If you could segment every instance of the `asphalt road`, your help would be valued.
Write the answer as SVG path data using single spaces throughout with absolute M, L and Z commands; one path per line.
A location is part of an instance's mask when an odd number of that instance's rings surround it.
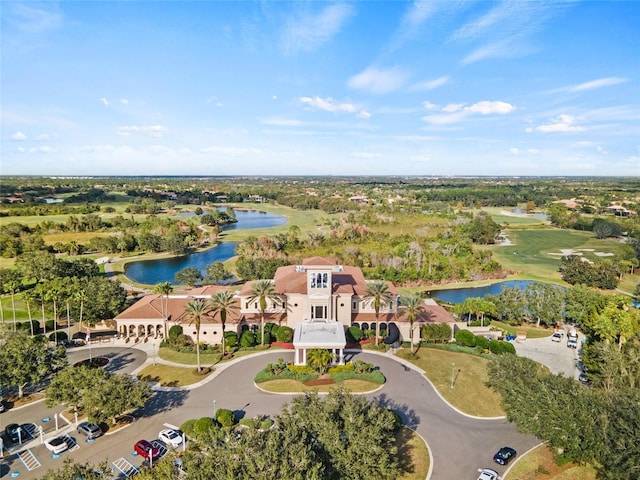
M 249 357 L 221 371 L 210 381 L 196 388 L 160 391 L 148 402 L 137 421 L 128 427 L 91 443 L 85 443 L 84 438 L 75 433 L 73 421 L 66 429 L 80 446 L 72 452 L 64 452 L 60 458 L 53 459 L 37 438 L 26 445 L 41 463 L 41 467 L 28 471 L 12 450 L 0 477 L 8 477 L 8 472 L 21 471 L 20 479 L 40 478 L 48 468 L 58 468 L 65 457 L 72 456 L 75 461 L 96 463 L 102 460 L 112 461 L 122 458 L 138 467 L 142 462 L 140 458 L 132 455 L 134 443 L 140 439 L 154 440 L 165 424 L 179 425 L 188 419 L 212 416 L 214 406 L 233 410 L 238 417 L 252 417 L 256 415 L 277 415 L 293 395 L 280 395 L 264 393 L 255 387 L 252 377 L 268 362 L 275 362 L 279 357 L 291 362 L 294 358 L 291 352 L 278 351 L 264 355 Z M 492 463 L 492 456 L 500 447 L 508 445 L 523 453 L 540 442 L 534 437 L 517 433 L 515 426 L 503 419 L 477 419 L 463 415 L 444 402 L 421 373 L 407 369 L 391 357 L 360 352 L 356 357 L 379 366 L 388 381 L 381 389 L 368 396 L 401 413 L 406 425 L 417 431 L 426 441 L 431 449 L 433 466 L 432 480 L 476 479 L 478 468 L 489 467 L 503 473 L 506 469 Z M 44 435 L 54 435 L 53 417 L 62 409 L 48 409 L 41 402 L 3 413 L 2 423 L 33 423 L 44 426 Z M 122 348 L 92 348 L 92 355 L 110 357 L 110 368 L 131 372 L 144 363 L 146 353 L 133 348 Z M 89 357 L 88 349 L 70 351 L 70 363 Z M 46 417 L 53 419 L 46 422 L 41 421 Z

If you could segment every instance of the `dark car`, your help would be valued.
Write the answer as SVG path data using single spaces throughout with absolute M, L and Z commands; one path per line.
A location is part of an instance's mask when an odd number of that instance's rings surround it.
M 515 449 L 505 446 L 500 449 L 493 457 L 493 461 L 501 465 L 507 465 L 517 453 Z
M 95 439 L 99 437 L 103 434 L 102 429 L 97 425 L 93 423 L 87 422 L 83 422 L 78 425 L 77 430 L 80 433 L 84 435 L 89 439 Z
M 160 455 L 160 450 L 156 446 L 152 445 L 149 441 L 145 440 L 140 440 L 134 445 L 134 449 L 137 454 L 143 457 L 148 460 L 153 460 L 157 459 Z
M 19 443 L 23 438 L 23 434 L 21 426 L 15 423 L 11 423 L 6 426 L 5 431 L 8 438 L 14 443 Z

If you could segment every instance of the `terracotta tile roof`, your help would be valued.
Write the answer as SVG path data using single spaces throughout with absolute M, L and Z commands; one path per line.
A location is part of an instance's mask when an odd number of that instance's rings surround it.
M 375 313 L 365 313 L 359 312 L 361 313 L 352 314 L 352 322 L 376 322 L 376 317 Z M 380 312 L 378 318 L 380 322 L 390 322 L 396 320 L 394 313 L 384 312 Z
M 309 266 L 320 266 L 337 265 L 336 259 L 329 257 L 312 257 L 303 260 L 302 265 Z

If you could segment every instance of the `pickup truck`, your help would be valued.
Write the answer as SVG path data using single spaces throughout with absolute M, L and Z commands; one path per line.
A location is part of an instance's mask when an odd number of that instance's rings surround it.
M 567 347 L 577 349 L 578 345 L 578 336 L 577 332 L 572 330 L 568 333 L 567 338 Z

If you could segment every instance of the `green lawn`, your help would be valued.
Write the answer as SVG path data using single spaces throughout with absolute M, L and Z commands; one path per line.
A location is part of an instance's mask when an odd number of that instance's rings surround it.
M 398 356 L 414 364 L 425 371 L 426 375 L 441 395 L 456 408 L 470 415 L 485 417 L 503 416 L 506 414 L 501 405 L 501 398 L 499 394 L 485 385 L 488 379 L 487 366 L 489 360 L 484 357 L 463 353 L 451 352 L 434 348 L 423 347 L 418 350 L 416 358 L 412 358 L 408 350 L 399 350 Z M 452 366 L 455 373 L 454 388 L 451 388 Z
M 596 480 L 596 472 L 591 466 L 585 465 L 579 465 L 575 463 L 570 463 L 561 467 L 556 464 L 552 453 L 546 445 L 541 445 L 525 455 L 521 457 L 516 457 L 516 462 L 508 473 L 504 478 L 506 480 L 530 480 L 535 479 L 558 480 Z
M 536 327 L 535 325 L 527 324 L 522 325 L 518 326 L 512 326 L 506 323 L 497 321 L 491 321 L 491 326 L 502 329 L 510 334 L 515 334 L 519 331 L 523 331 L 527 333 L 527 338 L 543 338 L 551 336 L 553 332 L 552 328 Z
M 480 210 L 474 209 L 466 210 L 468 212 L 472 212 L 474 215 L 481 211 L 489 213 L 495 222 L 506 227 L 531 227 L 548 225 L 548 220 L 537 218 L 532 216 L 520 215 L 511 215 L 509 214 L 512 208 L 508 207 L 485 207 Z
M 326 393 L 336 388 L 344 388 L 344 390 L 353 393 L 364 393 L 373 391 L 381 386 L 375 383 L 356 379 L 348 379 L 341 382 L 328 385 L 323 385 L 307 386 L 299 381 L 291 379 L 274 379 L 259 383 L 259 388 L 269 392 L 278 393 L 298 393 L 311 392 Z
M 161 364 L 147 365 L 141 372 L 137 373 L 139 380 L 156 382 L 163 386 L 172 387 L 180 387 L 190 385 L 198 382 L 204 379 L 216 370 L 212 369 L 205 375 L 199 374 L 196 368 L 189 368 L 172 366 Z

